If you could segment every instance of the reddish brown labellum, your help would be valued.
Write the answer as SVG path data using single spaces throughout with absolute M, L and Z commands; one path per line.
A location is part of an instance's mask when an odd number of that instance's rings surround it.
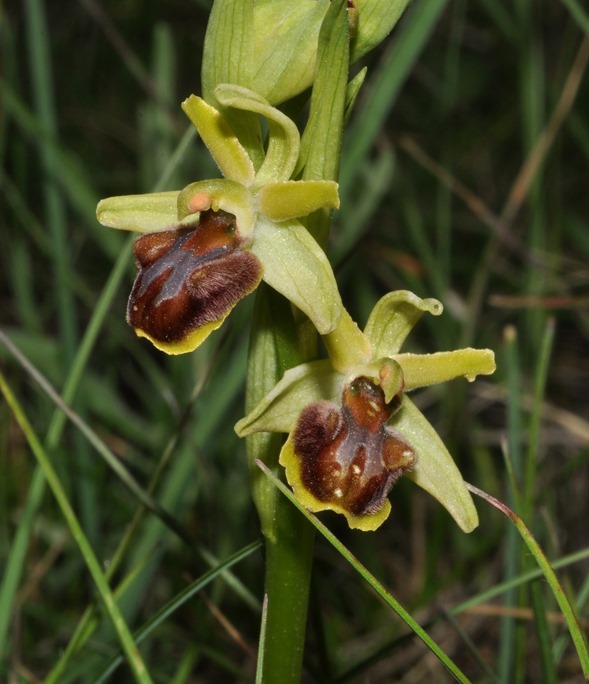
M 333 503 L 356 515 L 372 514 L 379 510 L 397 479 L 415 463 L 415 452 L 394 430 L 385 424 L 400 405 L 402 399 L 397 395 L 390 404 L 385 403 L 383 390 L 365 377 L 359 377 L 343 389 L 341 409 L 330 402 L 316 402 L 302 411 L 294 435 L 294 450 L 301 460 L 301 480 L 308 491 L 320 501 Z
M 222 319 L 238 301 L 251 292 L 261 280 L 262 270 L 259 260 L 251 252 L 244 250 L 236 229 L 235 217 L 225 212 L 201 212 L 199 224 L 195 227 L 182 227 L 142 236 L 135 242 L 134 251 L 139 270 L 128 303 L 127 320 L 133 326 L 142 330 L 152 338 L 164 342 L 176 342 L 202 326 Z

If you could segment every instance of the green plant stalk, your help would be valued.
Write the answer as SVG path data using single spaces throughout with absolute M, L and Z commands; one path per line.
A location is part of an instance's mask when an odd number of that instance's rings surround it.
M 290 503 L 281 499 L 276 490 L 253 464 L 259 458 L 275 473 L 279 472 L 278 457 L 282 442 L 280 434 L 260 433 L 249 436 L 246 441 L 252 486 L 252 494 L 260 517 L 262 532 L 265 538 L 265 591 L 267 598 L 266 626 L 264 632 L 265 642 L 260 644 L 259 663 L 257 676 L 259 681 L 268 683 L 299 684 L 301 674 L 314 536 L 313 529 Z M 255 405 L 283 374 L 286 369 L 297 364 L 303 356 L 299 348 L 297 332 L 290 309 L 276 292 L 264 285 L 257 289 L 248 362 L 248 381 L 246 397 L 246 410 Z
M 265 590 L 268 597 L 265 638 L 261 674 L 261 681 L 266 684 L 277 682 L 285 684 L 299 684 L 301 676 L 308 607 L 309 591 L 314 543 L 314 528 L 303 518 L 298 510 L 284 497 L 279 497 L 275 510 L 276 522 L 276 540 L 266 543 Z
M 469 490 L 495 507 L 513 522 L 526 545 L 535 559 L 551 589 L 565 620 L 580 661 L 584 677 L 589 681 L 589 652 L 574 611 L 550 563 L 521 517 L 504 504 L 490 495 L 467 483 Z
M 258 458 L 278 476 L 278 458 L 283 439 L 280 435 L 263 433 L 248 437 L 248 450 L 253 496 L 259 511 L 266 543 L 265 587 L 267 607 L 264 641 L 260 646 L 257 679 L 266 684 L 299 684 L 301 677 L 314 543 L 314 528 L 289 501 L 283 497 L 254 464 Z M 338 178 L 349 66 L 349 36 L 346 3 L 342 0 L 332 3 L 324 19 L 319 35 L 318 62 L 311 99 L 309 119 L 301 141 L 302 178 L 306 180 L 334 180 Z M 290 309 L 280 297 L 267 288 L 258 288 L 248 364 L 246 407 L 248 413 L 281 378 L 286 370 L 317 356 L 317 337 L 297 326 Z M 319 211 L 302 221 L 322 246 L 326 246 L 331 217 L 327 211 Z

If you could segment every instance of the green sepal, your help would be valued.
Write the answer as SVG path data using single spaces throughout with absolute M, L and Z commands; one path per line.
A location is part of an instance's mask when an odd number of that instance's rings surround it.
M 443 305 L 435 299 L 422 299 L 411 292 L 401 290 L 389 293 L 380 299 L 375 306 L 370 315 L 364 331 L 371 343 L 374 357 L 391 357 L 398 353 L 404 341 L 425 311 L 437 316 L 443 312 Z
M 280 221 L 305 216 L 318 209 L 324 207 L 334 209 L 339 208 L 338 184 L 333 181 L 287 181 L 265 183 L 258 194 L 260 211 L 266 216 L 275 221 Z
M 169 191 L 156 193 L 110 197 L 100 201 L 97 206 L 96 215 L 99 222 L 107 227 L 143 233 L 157 232 L 177 227 L 180 222 L 177 210 L 177 202 L 180 191 Z
M 323 400 L 335 400 L 340 397 L 345 378 L 334 370 L 329 360 L 318 360 L 299 365 L 286 371 L 281 379 L 250 412 L 235 425 L 235 430 L 240 438 L 257 431 L 289 432 L 293 428 L 300 413 L 308 404 Z
M 255 229 L 255 238 L 251 250 L 260 260 L 264 268 L 263 280 L 271 286 L 307 315 L 320 334 L 326 334 L 335 329 L 341 317 L 343 307 L 335 278 L 330 264 L 324 252 L 304 227 L 298 222 L 293 220 L 282 222 L 278 226 L 265 216 L 258 216 Z
M 238 182 L 249 187 L 253 182 L 255 175 L 254 166 L 248 154 L 226 120 L 220 112 L 202 99 L 194 95 L 190 95 L 181 105 L 183 110 L 194 125 L 225 178 Z
M 390 422 L 391 426 L 399 432 L 415 451 L 417 455 L 416 463 L 412 471 L 405 475 L 439 501 L 447 510 L 464 532 L 470 532 L 478 526 L 478 515 L 469 491 L 454 461 L 435 430 L 411 400 L 405 395 L 400 409 Z

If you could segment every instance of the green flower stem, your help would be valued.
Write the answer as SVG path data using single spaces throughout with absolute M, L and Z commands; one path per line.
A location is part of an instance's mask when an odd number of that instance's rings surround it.
M 266 561 L 265 590 L 268 597 L 268 607 L 261 681 L 265 683 L 298 684 L 301 680 L 301 674 L 308 605 L 309 591 L 314 543 L 314 528 L 286 498 L 280 497 L 276 500 L 275 515 L 276 540 L 266 544 Z
M 255 465 L 256 459 L 261 459 L 276 475 L 279 471 L 278 458 L 283 436 L 273 433 L 257 433 L 249 436 L 246 441 L 252 481 L 252 494 L 260 517 L 262 530 L 266 542 L 265 589 L 267 600 L 265 643 L 260 645 L 259 681 L 269 683 L 294 684 L 300 682 L 306 625 L 309 587 L 312 564 L 314 529 L 289 501 L 285 500 Z M 248 383 L 246 393 L 246 410 L 251 410 L 274 385 L 287 369 L 305 360 L 300 344 L 301 339 L 289 306 L 285 305 L 284 299 L 263 283 L 257 290 L 248 363 Z

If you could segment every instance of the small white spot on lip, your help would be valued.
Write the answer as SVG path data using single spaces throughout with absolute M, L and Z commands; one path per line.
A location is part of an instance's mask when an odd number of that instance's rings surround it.
M 341 498 L 343 495 L 343 493 L 341 489 L 340 488 L 336 488 L 334 491 L 334 495 L 338 498 Z
M 361 473 L 361 467 L 356 464 L 355 463 L 352 467 L 352 470 L 353 474 L 358 475 Z

